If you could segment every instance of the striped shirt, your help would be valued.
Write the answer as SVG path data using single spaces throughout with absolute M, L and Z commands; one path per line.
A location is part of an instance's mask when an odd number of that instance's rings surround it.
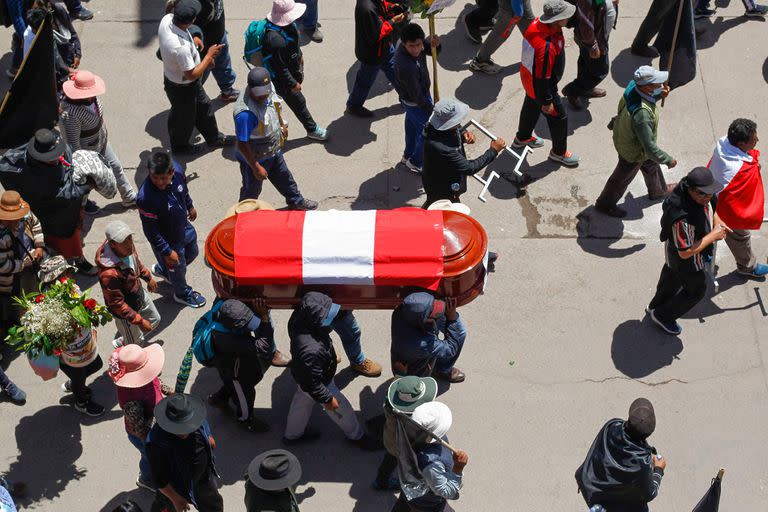
M 103 120 L 103 106 L 98 98 L 90 105 L 70 102 L 65 97 L 61 103 L 62 109 L 59 126 L 66 141 L 71 147 L 73 151 L 84 149 L 103 153 L 107 142 L 107 130 Z
M 10 231 L 4 227 L 0 227 L 0 294 L 10 295 L 13 291 L 14 275 L 23 269 L 23 260 L 17 256 L 14 246 L 14 240 Z
M 678 261 L 671 261 L 671 257 L 669 244 L 672 244 L 676 255 L 680 251 L 685 251 L 690 249 L 695 245 L 696 241 L 701 239 L 706 233 L 697 234 L 693 225 L 682 219 L 672 224 L 672 236 L 664 243 L 667 245 L 665 253 L 667 257 L 666 261 L 667 265 L 673 268 L 679 264 L 680 257 L 673 258 Z M 706 260 L 704 252 L 699 252 L 688 259 L 691 266 L 691 270 L 700 271 L 705 269 Z M 708 220 L 707 232 L 711 224 Z

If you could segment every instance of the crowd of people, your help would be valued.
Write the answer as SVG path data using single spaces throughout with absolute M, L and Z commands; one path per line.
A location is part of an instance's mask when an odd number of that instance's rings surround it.
M 276 349 L 275 328 L 266 303 L 215 298 L 191 333 L 194 340 L 174 389 L 159 380 L 165 364 L 164 348 L 150 336 L 162 320 L 150 294 L 159 292 L 158 279 L 168 283 L 173 301 L 190 308 L 205 308 L 209 301 L 188 282 L 187 269 L 199 256 L 196 210 L 179 157 L 234 145 L 243 182 L 237 199 L 242 208 L 271 209 L 260 197 L 265 179 L 280 192 L 289 210 L 315 210 L 321 205 L 303 195 L 283 155 L 288 132 L 285 104 L 300 122 L 308 138 L 321 143 L 335 135 L 314 120 L 302 91 L 305 78 L 300 37 L 322 43 L 317 0 L 274 0 L 270 12 L 249 29 L 256 55 L 240 90 L 231 59 L 223 0 L 170 0 L 157 31 L 165 90 L 170 106 L 167 128 L 171 147 L 152 152 L 145 163 L 149 176 L 134 190 L 109 139 L 101 96 L 108 91 L 104 79 L 79 67 L 82 48 L 72 20 L 90 20 L 94 15 L 76 0 L 4 0 L 4 17 L 14 28 L 9 78 L 16 76 L 41 24 L 50 19 L 55 35 L 55 65 L 60 101 L 59 129 L 39 128 L 25 145 L 7 150 L 0 159 L 0 309 L 4 329 L 17 323 L 23 313 L 11 300 L 22 290 L 45 289 L 63 277 L 96 276 L 117 331 L 105 370 L 114 383 L 128 441 L 140 452 L 136 485 L 155 494 L 152 511 L 225 510 L 216 482 L 215 442 L 203 399 L 184 392 L 192 355 L 218 371 L 222 387 L 207 398 L 208 405 L 228 410 L 244 432 L 265 433 L 271 425 L 254 415 L 255 390 L 270 367 L 288 367 L 297 387 L 290 404 L 282 440 L 287 447 L 317 439 L 321 433 L 308 424 L 318 403 L 354 447 L 369 451 L 386 450 L 372 484 L 376 490 L 401 490 L 393 511 L 432 512 L 451 510 L 446 502 L 458 499 L 468 455 L 447 443 L 453 414 L 437 397 L 437 380 L 458 384 L 467 377 L 456 365 L 468 333 L 454 301 L 424 291 L 409 294 L 391 315 L 391 382 L 381 411 L 382 431 L 370 431 L 334 381 L 341 358 L 330 335 L 335 332 L 354 372 L 369 378 L 381 377 L 383 368 L 363 353 L 361 328 L 354 314 L 321 292 L 306 292 L 287 323 L 291 355 Z M 659 102 L 670 94 L 669 74 L 647 65 L 635 69 L 610 122 L 618 163 L 593 206 L 601 214 L 622 219 L 628 212 L 617 205 L 640 170 L 652 201 L 663 201 L 660 239 L 665 243 L 665 258 L 656 292 L 646 310 L 652 322 L 669 335 L 681 335 L 679 319 L 705 296 L 716 242 L 724 239 L 736 261 L 738 273 L 748 278 L 764 278 L 768 265 L 758 263 L 750 243 L 750 231 L 761 227 L 764 201 L 755 121 L 736 118 L 716 145 L 707 166 L 696 166 L 677 183 L 667 183 L 662 166 L 674 169 L 678 160 L 658 146 Z M 494 74 L 502 70 L 491 58 L 517 26 L 523 38 L 520 72 L 524 97 L 512 147 L 542 148 L 546 142 L 533 131 L 543 114 L 553 143 L 547 159 L 566 167 L 577 167 L 581 159 L 568 149 L 568 111 L 589 108 L 585 100 L 607 96 L 599 86 L 609 72 L 609 36 L 618 16 L 618 0 L 546 0 L 538 17 L 527 0 L 481 0 L 462 18 L 469 41 L 481 45 L 467 67 L 474 72 Z M 477 158 L 469 159 L 463 146 L 477 141 L 462 125 L 470 108 L 453 97 L 433 98 L 427 56 L 441 51 L 441 41 L 411 20 L 408 1 L 357 0 L 355 7 L 355 55 L 359 64 L 344 113 L 358 117 L 376 116 L 364 104 L 380 71 L 390 80 L 405 111 L 402 167 L 422 177 L 426 208 L 459 205 L 469 177 L 486 168 L 508 145 L 499 137 Z M 600 431 L 575 479 L 591 510 L 642 512 L 658 494 L 666 462 L 647 441 L 657 424 L 651 402 L 640 398 L 631 404 L 627 420 L 612 419 Z M 295 487 L 301 479 L 301 463 L 290 451 L 275 449 L 259 454 L 245 471 L 245 510 L 299 511 Z M 104 367 L 95 339 L 62 350 L 60 370 L 69 378 L 62 386 L 77 411 L 95 417 L 105 413 L 86 381 Z M 118 219 L 109 223 L 92 264 L 83 252 L 82 219 L 100 210 L 88 197 L 92 190 L 138 212 L 142 234 Z M 222 102 L 231 103 L 235 135 L 222 134 L 203 84 L 213 74 Z M 639 56 L 659 56 L 650 42 L 653 22 L 666 13 L 654 2 L 630 49 Z M 577 75 L 559 91 L 566 60 L 565 28 L 572 28 L 578 51 Z M 0 387 L 11 401 L 23 406 L 27 396 L 0 368 Z M 14 511 L 11 495 L 22 493 L 20 486 L 0 479 L 0 505 Z M 148 241 L 156 261 L 143 263 L 134 245 L 137 235 Z M 693 8 L 696 18 L 712 16 L 708 0 L 699 0 Z M 764 16 L 767 8 L 745 0 L 746 16 Z M 116 510 L 140 510 L 135 503 L 125 503 Z M 524 175 L 517 184 L 527 186 L 532 180 Z M 205 144 L 192 143 L 196 130 Z

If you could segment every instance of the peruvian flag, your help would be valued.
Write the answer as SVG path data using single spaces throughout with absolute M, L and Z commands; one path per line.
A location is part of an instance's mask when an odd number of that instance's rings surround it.
M 747 154 L 731 144 L 726 136 L 719 140 L 708 166 L 717 181 L 725 187 L 718 195 L 716 212 L 722 221 L 732 229 L 749 230 L 760 229 L 764 215 L 764 189 L 758 160 L 760 152 L 754 148 Z
M 348 211 L 271 211 L 261 210 L 239 214 L 236 221 L 234 246 L 235 260 L 235 279 L 243 285 L 286 284 L 325 285 L 369 285 L 414 286 L 436 290 L 443 274 L 443 217 L 441 211 L 427 211 L 416 208 L 401 208 L 393 210 Z

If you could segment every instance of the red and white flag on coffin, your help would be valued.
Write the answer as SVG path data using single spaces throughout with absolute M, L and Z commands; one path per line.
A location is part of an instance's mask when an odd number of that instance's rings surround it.
M 236 221 L 234 250 L 235 254 L 235 276 L 238 283 L 244 285 L 283 284 L 412 286 L 436 290 L 443 275 L 443 219 L 441 211 L 427 211 L 416 208 L 401 208 L 392 210 L 348 211 L 256 211 L 239 214 Z

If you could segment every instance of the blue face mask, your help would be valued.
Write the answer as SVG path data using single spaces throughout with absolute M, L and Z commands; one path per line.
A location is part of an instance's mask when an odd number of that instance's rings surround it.
M 129 256 L 120 258 L 123 264 L 128 267 L 132 269 L 134 269 L 135 268 L 134 259 L 132 255 Z
M 651 94 L 654 98 L 660 97 L 663 91 L 663 88 L 661 87 L 653 90 Z

